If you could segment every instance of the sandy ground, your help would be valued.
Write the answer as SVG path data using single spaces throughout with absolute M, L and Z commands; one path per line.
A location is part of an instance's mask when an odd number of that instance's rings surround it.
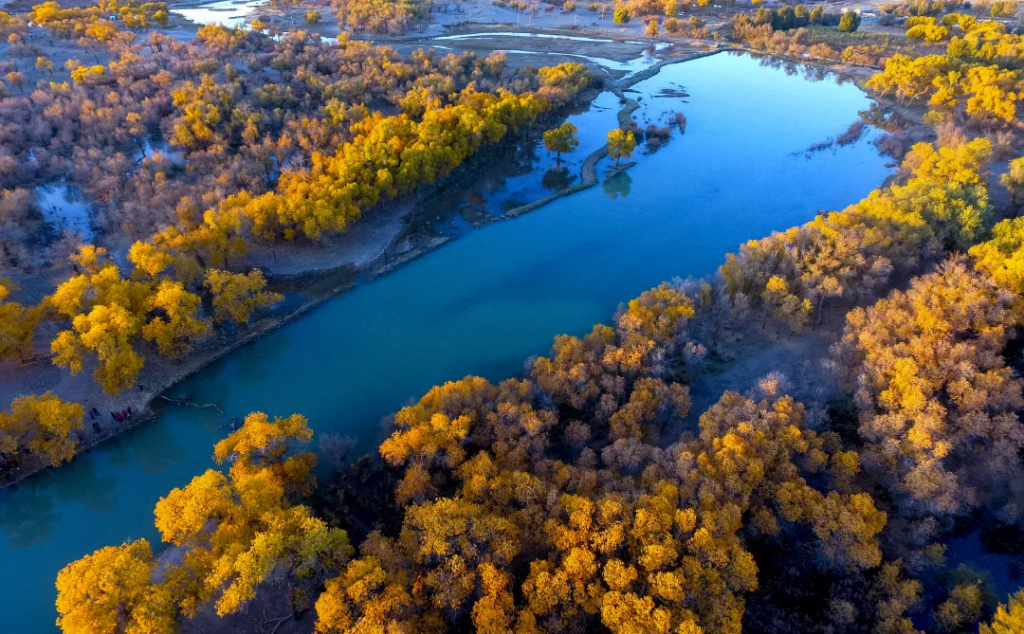
M 136 347 L 146 360 L 136 387 L 116 396 L 105 395 L 92 378 L 94 364 L 88 362 L 82 373 L 74 375 L 51 364 L 46 347 L 59 329 L 54 324 L 43 324 L 36 338 L 36 359 L 28 364 L 0 363 L 0 402 L 7 403 L 20 396 L 50 391 L 64 399 L 81 403 L 87 411 L 94 407 L 100 411 L 98 431 L 92 426 L 93 420 L 86 415 L 79 435 L 88 447 L 152 417 L 150 402 L 168 388 L 236 348 L 257 339 L 267 332 L 307 312 L 350 286 L 357 275 L 372 277 L 383 274 L 444 243 L 445 238 L 402 236 L 402 215 L 414 207 L 410 202 L 394 213 L 371 216 L 348 233 L 315 248 L 292 246 L 256 249 L 249 256 L 247 263 L 265 269 L 273 287 L 283 292 L 292 291 L 301 295 L 286 312 L 274 311 L 245 329 L 224 328 L 202 343 L 185 359 L 178 361 L 161 357 L 149 344 L 142 342 Z M 116 422 L 109 413 L 123 411 L 132 408 L 134 416 L 128 421 Z M 27 476 L 43 465 L 26 463 L 18 477 Z
M 342 235 L 328 237 L 321 242 L 312 244 L 283 243 L 273 248 L 262 246 L 254 249 L 245 257 L 245 266 L 262 268 L 271 277 L 286 278 L 333 270 L 347 266 L 364 269 L 382 257 L 388 247 L 394 252 L 401 252 L 410 248 L 409 238 L 402 236 L 405 218 L 414 210 L 417 201 L 407 200 L 389 203 L 387 207 L 375 211 L 356 222 Z

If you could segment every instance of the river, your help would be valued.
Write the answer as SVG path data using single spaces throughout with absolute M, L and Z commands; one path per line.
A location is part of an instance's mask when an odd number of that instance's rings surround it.
M 890 173 L 870 141 L 874 131 L 855 144 L 806 155 L 807 147 L 843 132 L 871 102 L 852 84 L 808 80 L 801 74 L 764 66 L 752 57 L 723 54 L 671 66 L 633 88 L 646 106 L 639 114 L 659 121 L 666 112 L 683 111 L 689 128 L 624 175 L 513 220 L 495 223 L 474 231 L 376 281 L 362 285 L 203 370 L 170 391 L 172 395 L 188 394 L 195 402 L 219 404 L 228 418 L 259 410 L 275 415 L 305 413 L 314 429 L 358 436 L 366 447 L 378 439 L 379 420 L 439 382 L 477 373 L 495 381 L 521 371 L 526 357 L 547 351 L 554 334 L 587 332 L 593 323 L 609 319 L 617 304 L 666 279 L 710 273 L 743 241 L 806 222 L 820 209 L 838 209 L 864 196 Z M 5 597 L 4 632 L 34 634 L 55 631 L 54 579 L 61 566 L 99 547 L 141 537 L 157 542 L 151 511 L 159 497 L 211 466 L 212 444 L 227 433 L 226 419 L 210 409 L 171 407 L 157 419 L 75 459 L 70 465 L 35 476 L 13 491 L 0 492 L 0 596 Z

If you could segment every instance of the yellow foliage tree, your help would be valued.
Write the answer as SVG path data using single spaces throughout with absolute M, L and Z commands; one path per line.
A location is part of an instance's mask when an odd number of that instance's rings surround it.
M 615 159 L 617 166 L 622 158 L 629 159 L 636 146 L 636 140 L 631 131 L 620 129 L 616 129 L 609 132 L 607 136 L 607 147 L 609 156 Z
M 132 347 L 132 339 L 142 332 L 150 305 L 151 284 L 124 279 L 116 266 L 104 262 L 105 249 L 86 246 L 70 259 L 86 272 L 73 277 L 60 285 L 46 301 L 47 305 L 63 316 L 71 319 L 71 329 L 60 332 L 51 344 L 55 364 L 77 373 L 84 369 L 85 354 L 94 353 L 98 362 L 93 376 L 107 394 L 117 394 L 133 385 L 145 361 Z
M 138 332 L 135 316 L 118 304 L 94 306 L 88 313 L 76 316 L 72 322 L 73 330 L 62 331 L 52 342 L 51 347 L 56 365 L 69 368 L 74 374 L 82 371 L 84 364 L 84 354 L 91 352 L 97 354 L 98 364 L 93 376 L 107 394 L 117 394 L 133 385 L 144 362 L 143 358 L 135 352 L 129 340 Z
M 66 402 L 46 391 L 42 396 L 25 396 L 15 399 L 11 404 L 9 411 L 0 411 L 0 453 L 14 454 L 24 452 L 37 455 L 56 466 L 71 459 L 75 455 L 78 444 L 71 436 L 72 432 L 82 429 L 83 408 L 80 404 Z
M 105 547 L 70 564 L 59 572 L 56 583 L 58 594 L 56 605 L 59 615 L 57 624 L 65 634 L 173 634 L 178 631 L 177 615 L 169 588 L 153 581 L 157 566 L 150 545 L 145 539 L 115 547 Z
M 866 310 L 858 308 L 849 313 L 842 341 L 836 348 L 835 366 L 848 386 L 856 385 L 856 401 L 861 413 L 859 431 L 866 444 L 862 453 L 881 482 L 891 489 L 905 506 L 934 513 L 954 513 L 976 504 L 983 495 L 989 504 L 997 504 L 1005 483 L 1019 477 L 1019 462 L 1013 458 L 1024 445 L 1024 429 L 1016 414 L 1024 405 L 1021 383 L 1001 354 L 1020 318 L 1014 297 L 999 291 L 987 276 L 969 269 L 963 259 L 952 259 L 931 274 L 915 280 L 907 292 L 895 291 Z
M 215 269 L 211 269 L 206 272 L 205 284 L 212 294 L 216 319 L 223 321 L 230 319 L 239 324 L 247 324 L 255 310 L 273 305 L 283 299 L 282 295 L 266 291 L 266 281 L 261 271 L 255 269 L 246 274 L 236 273 Z
M 306 595 L 348 559 L 351 550 L 346 533 L 312 516 L 308 507 L 291 504 L 288 495 L 308 493 L 315 454 L 301 453 L 285 458 L 290 441 L 307 442 L 312 435 L 303 416 L 297 415 L 271 421 L 262 412 L 248 415 L 243 426 L 214 447 L 217 462 L 233 461 L 229 476 L 210 469 L 182 489 L 174 489 L 156 505 L 156 525 L 165 541 L 188 548 L 182 564 L 168 572 L 168 583 L 182 612 L 190 617 L 204 604 L 215 600 L 218 615 L 236 612 L 255 597 L 258 587 L 276 576 L 285 580 L 296 591 L 292 596 Z
M 1016 634 L 1024 630 L 1024 591 L 1019 591 L 1010 597 L 1008 604 L 999 606 L 990 624 L 980 624 L 980 634 Z
M 193 342 L 209 335 L 211 330 L 209 323 L 198 317 L 201 301 L 199 297 L 185 290 L 181 282 L 164 280 L 159 283 L 155 292 L 149 299 L 150 308 L 159 312 L 157 316 L 151 318 L 143 330 L 143 336 L 148 340 L 156 343 L 161 354 L 173 358 L 178 358 L 192 349 Z
M 0 361 L 13 358 L 17 358 L 24 361 L 32 354 L 34 337 L 35 332 L 42 313 L 41 307 L 26 307 L 19 303 L 8 300 L 9 294 L 19 289 L 9 280 L 0 278 Z

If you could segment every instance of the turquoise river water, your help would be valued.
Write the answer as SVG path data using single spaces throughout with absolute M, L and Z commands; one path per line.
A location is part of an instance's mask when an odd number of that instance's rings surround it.
M 768 67 L 747 56 L 720 55 L 671 66 L 633 88 L 643 98 L 638 120 L 664 121 L 665 112 L 682 111 L 689 121 L 687 131 L 650 156 L 638 149 L 638 165 L 624 175 L 519 218 L 474 231 L 376 281 L 362 285 L 216 363 L 169 391 L 173 395 L 188 394 L 196 403 L 216 402 L 230 418 L 258 410 L 274 415 L 305 414 L 316 431 L 336 431 L 359 437 L 368 446 L 379 437 L 379 420 L 437 383 L 475 373 L 496 380 L 520 372 L 527 356 L 547 351 L 554 334 L 587 332 L 593 323 L 609 319 L 617 304 L 668 278 L 711 273 L 741 242 L 809 220 L 819 210 L 840 208 L 861 198 L 883 181 L 890 171 L 867 137 L 851 145 L 805 155 L 808 146 L 844 132 L 870 102 L 853 84 L 807 80 L 802 72 Z M 227 433 L 225 419 L 212 410 L 170 407 L 158 419 L 0 495 L 0 595 L 5 606 L 2 630 L 14 634 L 44 634 L 55 631 L 54 579 L 61 566 L 99 547 L 142 537 L 158 542 L 151 511 L 159 497 L 211 466 L 212 444 Z

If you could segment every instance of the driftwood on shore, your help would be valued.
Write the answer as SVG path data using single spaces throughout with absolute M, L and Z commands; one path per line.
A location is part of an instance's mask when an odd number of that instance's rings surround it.
M 159 398 L 171 403 L 181 406 L 195 407 L 200 409 L 211 408 L 215 410 L 223 416 L 226 413 L 218 405 L 214 403 L 198 404 L 192 401 L 189 397 L 171 398 L 161 394 Z

